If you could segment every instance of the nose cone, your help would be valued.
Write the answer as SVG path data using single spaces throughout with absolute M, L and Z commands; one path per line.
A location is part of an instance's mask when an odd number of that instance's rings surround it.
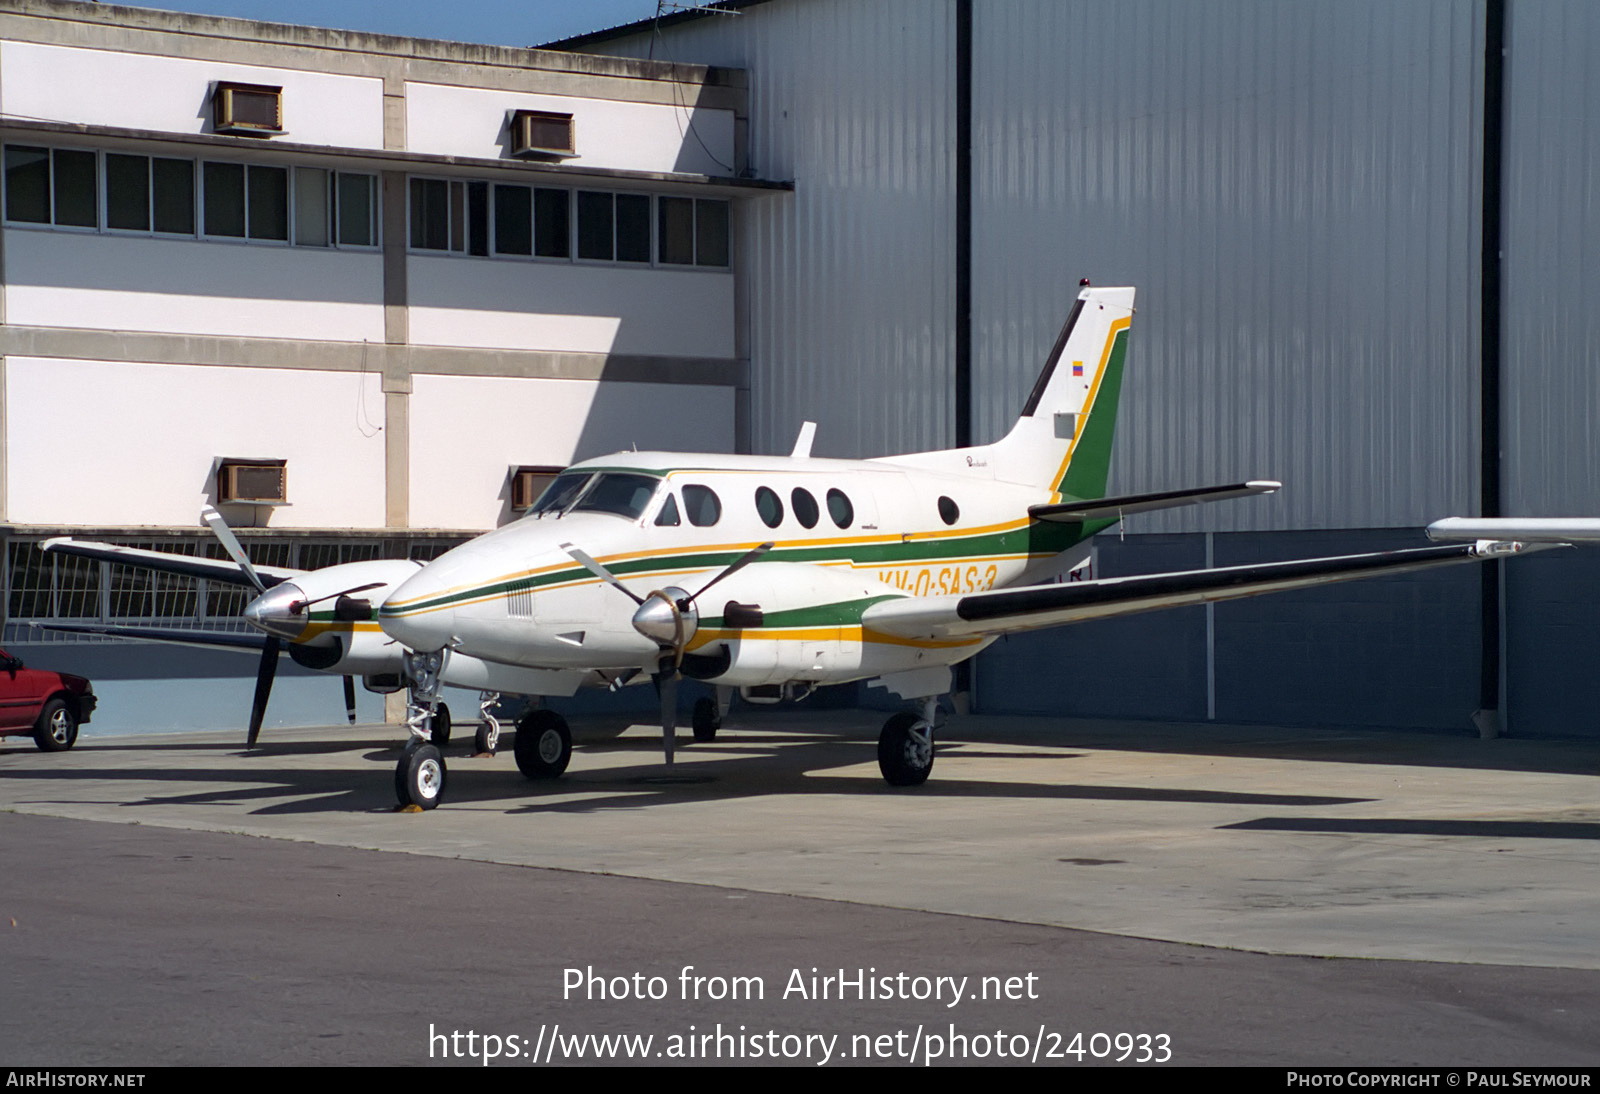
M 419 651 L 439 650 L 449 643 L 452 613 L 448 606 L 440 603 L 442 593 L 448 583 L 440 580 L 440 574 L 425 567 L 400 584 L 378 610 L 378 621 L 385 634 L 409 649 Z
M 306 597 L 302 590 L 294 583 L 282 583 L 268 590 L 247 604 L 243 611 L 245 619 L 252 625 L 269 634 L 291 640 L 298 638 L 306 628 L 308 617 L 305 607 Z

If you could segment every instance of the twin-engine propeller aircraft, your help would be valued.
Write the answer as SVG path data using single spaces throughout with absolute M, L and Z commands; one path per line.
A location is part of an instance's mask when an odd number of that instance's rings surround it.
M 878 738 L 878 765 L 890 785 L 920 785 L 932 771 L 936 700 L 951 687 L 951 667 L 1012 632 L 1464 562 L 1515 552 L 1521 544 L 1497 541 L 1203 570 L 1045 584 L 1086 561 L 1090 537 L 1132 513 L 1271 492 L 1280 485 L 1269 481 L 1120 497 L 1104 496 L 1134 297 L 1133 288 L 1083 288 L 1014 429 L 992 445 L 864 460 L 811 458 L 814 425 L 807 423 L 788 458 L 631 452 L 580 462 L 557 477 L 526 517 L 447 552 L 402 582 L 377 610 L 382 630 L 410 649 L 412 745 L 396 771 L 397 795 L 426 809 L 438 803 L 445 784 L 445 762 L 425 738 L 426 715 L 461 658 L 517 681 L 515 690 L 536 696 L 568 696 L 581 687 L 657 682 L 667 761 L 672 762 L 677 680 L 684 675 L 716 685 L 717 698 L 700 700 L 693 715 L 697 738 L 714 735 L 732 688 L 754 702 L 800 698 L 819 685 L 866 680 L 908 701 L 912 709 L 887 719 Z M 535 710 L 519 725 L 514 744 L 518 766 L 529 778 L 561 774 L 571 753 L 568 727 L 553 711 Z

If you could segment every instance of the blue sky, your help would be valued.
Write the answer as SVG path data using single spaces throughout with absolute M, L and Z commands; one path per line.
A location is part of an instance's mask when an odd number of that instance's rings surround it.
M 436 0 L 131 0 L 136 6 L 418 37 L 518 46 L 526 46 L 655 16 L 657 0 L 461 0 L 453 3 Z

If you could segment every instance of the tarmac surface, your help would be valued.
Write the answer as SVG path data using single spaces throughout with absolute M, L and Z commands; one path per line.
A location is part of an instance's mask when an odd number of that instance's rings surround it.
M 24 737 L 0 742 L 0 977 L 0 1060 L 25 1064 L 455 1062 L 468 1044 L 429 1039 L 429 1031 L 494 1032 L 502 1052 L 528 1063 L 566 1035 L 635 1033 L 688 1039 L 720 1027 L 722 1057 L 819 1063 L 827 1035 L 838 1038 L 828 1062 L 972 1059 L 1032 1046 L 1039 1063 L 1159 1062 L 1163 1035 L 1174 1063 L 1600 1064 L 1600 742 L 964 716 L 946 726 L 931 781 L 911 791 L 885 787 L 874 760 L 878 713 L 735 710 L 715 743 L 680 744 L 671 774 L 661 765 L 658 729 L 577 722 L 573 762 L 564 779 L 531 783 L 517 773 L 507 732 L 493 758 L 451 745 L 444 804 L 425 814 L 395 812 L 393 782 L 400 732 L 384 725 L 269 731 L 253 754 L 228 733 L 83 739 L 71 753 L 43 755 Z

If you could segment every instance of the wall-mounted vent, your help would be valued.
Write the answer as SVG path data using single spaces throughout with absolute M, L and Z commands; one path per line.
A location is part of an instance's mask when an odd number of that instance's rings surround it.
M 571 157 L 576 155 L 573 117 L 571 114 L 532 110 L 517 110 L 512 112 L 509 121 L 511 156 L 521 158 L 548 158 Z
M 219 133 L 247 136 L 268 136 L 284 132 L 282 112 L 282 87 L 219 81 L 216 85 L 212 97 L 214 130 Z
M 288 504 L 286 493 L 286 461 L 237 460 L 225 459 L 219 462 L 217 473 L 217 495 L 220 502 L 227 503 L 274 505 Z
M 563 469 L 558 467 L 542 466 L 522 466 L 511 469 L 511 507 L 513 511 L 525 511 L 532 507 L 546 488 Z

